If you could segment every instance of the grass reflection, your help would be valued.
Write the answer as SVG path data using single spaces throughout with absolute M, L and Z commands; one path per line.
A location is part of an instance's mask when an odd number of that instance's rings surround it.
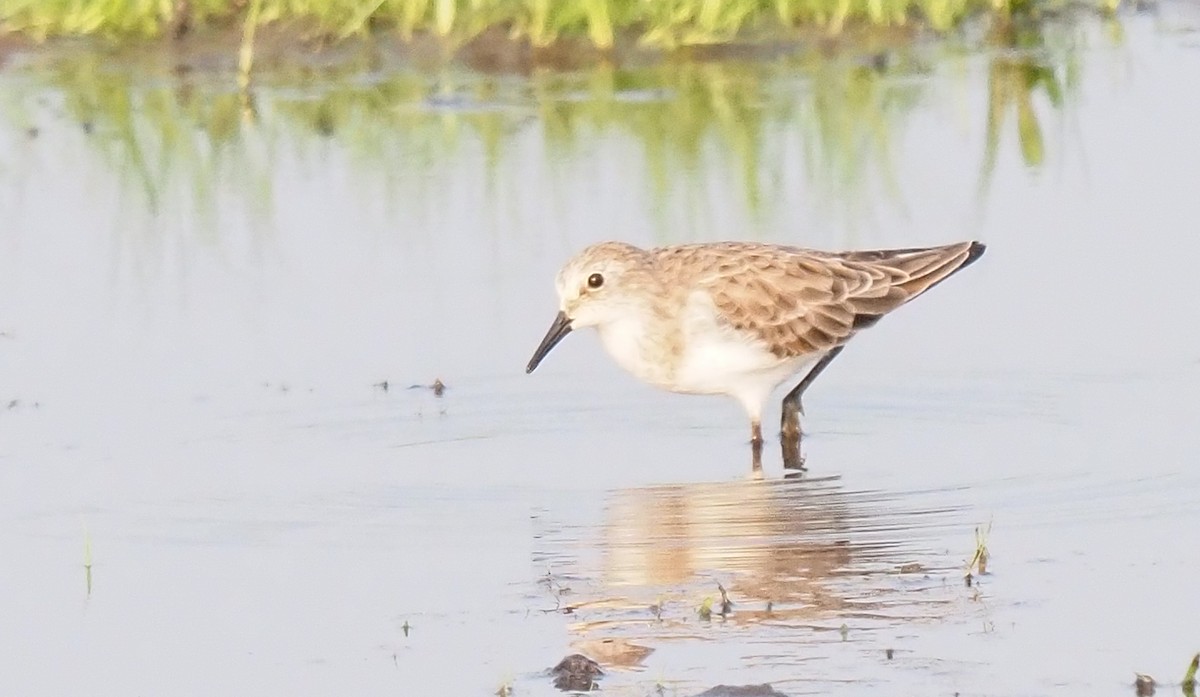
M 738 183 L 743 206 L 752 218 L 775 208 L 785 167 L 800 167 L 812 198 L 823 206 L 861 212 L 886 199 L 903 209 L 902 187 L 893 165 L 904 128 L 928 92 L 941 48 L 909 42 L 884 41 L 831 50 L 824 43 L 774 59 L 663 62 L 642 68 L 597 67 L 574 73 L 536 71 L 527 77 L 482 74 L 448 67 L 434 72 L 380 69 L 377 56 L 340 60 L 335 67 L 289 66 L 263 74 L 252 92 L 238 92 L 226 73 L 183 70 L 158 56 L 149 63 L 121 62 L 94 52 L 54 54 L 23 69 L 29 79 L 11 83 L 0 92 L 11 127 L 36 128 L 30 104 L 48 91 L 60 96 L 67 120 L 83 129 L 108 171 L 120 178 L 133 203 L 154 214 L 173 209 L 215 220 L 220 189 L 243 197 L 242 206 L 269 215 L 281 152 L 316 158 L 330 143 L 348 153 L 361 173 L 388 188 L 382 194 L 396 200 L 422 200 L 434 184 L 430 172 L 452 166 L 466 147 L 480 149 L 490 179 L 512 154 L 520 135 L 541 137 L 548 162 L 586 161 L 598 141 L 612 137 L 637 145 L 652 202 L 683 195 L 700 209 L 709 204 L 708 175 L 717 170 Z M 1047 143 L 1041 123 L 1045 110 L 1066 108 L 1078 68 L 1069 40 L 1006 20 L 993 25 L 988 35 L 986 128 L 981 179 L 985 187 L 996 165 L 1007 125 L 1015 115 L 1017 142 L 1024 162 L 1035 169 L 1044 162 Z
M 1026 166 L 1034 168 L 1041 166 L 1045 158 L 1045 140 L 1042 124 L 1035 102 L 1041 95 L 1049 108 L 1058 111 L 1064 107 L 1067 92 L 1077 86 L 1079 66 L 1075 54 L 1067 52 L 1062 60 L 1056 60 L 1051 41 L 1043 27 L 1036 23 L 1003 18 L 994 21 L 988 35 L 988 43 L 998 49 L 997 55 L 990 61 L 987 80 L 988 98 L 985 153 L 981 180 L 985 189 L 994 170 L 1006 123 L 1015 116 L 1016 136 L 1022 160 Z

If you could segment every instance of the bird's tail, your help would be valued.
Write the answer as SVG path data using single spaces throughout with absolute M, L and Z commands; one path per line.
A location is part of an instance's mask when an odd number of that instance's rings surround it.
M 900 249 L 850 252 L 843 255 L 846 260 L 863 262 L 898 272 L 893 287 L 903 291 L 906 302 L 920 295 L 978 259 L 986 249 L 986 245 L 975 240 L 930 248 Z

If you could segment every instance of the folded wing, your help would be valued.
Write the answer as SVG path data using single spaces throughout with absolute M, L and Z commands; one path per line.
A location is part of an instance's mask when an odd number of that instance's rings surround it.
M 834 253 L 760 245 L 746 245 L 713 265 L 696 283 L 709 290 L 721 319 L 736 329 L 758 333 L 779 357 L 784 358 L 824 352 L 843 344 L 857 331 L 875 324 L 882 316 L 919 295 L 977 259 L 986 248 L 978 242 L 965 242 L 940 247 Z

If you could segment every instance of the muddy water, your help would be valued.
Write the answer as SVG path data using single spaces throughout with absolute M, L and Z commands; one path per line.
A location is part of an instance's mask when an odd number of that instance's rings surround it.
M 1193 266 L 1200 255 L 1200 90 L 1200 20 L 1186 5 L 1048 31 L 1023 52 L 928 43 L 893 52 L 691 64 L 527 77 L 393 71 L 270 75 L 249 104 L 220 75 L 72 54 L 10 56 L 0 79 L 0 407 L 0 694 L 491 694 L 505 684 L 524 696 L 557 693 L 544 671 L 574 649 L 604 656 L 606 693 L 691 695 L 716 684 L 771 684 L 786 694 L 1129 694 L 1134 670 L 1177 681 L 1196 649 L 1200 348 Z M 859 338 L 808 394 L 808 474 L 785 478 L 776 452 L 752 478 L 741 410 L 731 401 L 660 394 L 619 373 L 588 334 L 568 338 L 533 377 L 522 368 L 553 314 L 551 275 L 566 256 L 591 241 L 615 237 L 639 243 L 749 237 L 826 247 L 909 246 L 978 237 L 991 245 L 983 261 Z M 989 528 L 990 571 L 968 588 L 962 577 L 979 527 Z M 719 583 L 733 604 L 722 617 Z

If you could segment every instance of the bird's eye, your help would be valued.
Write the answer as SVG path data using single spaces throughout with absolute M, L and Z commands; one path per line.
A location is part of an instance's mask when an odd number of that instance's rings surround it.
M 587 282 L 588 287 L 592 289 L 598 289 L 603 285 L 604 279 L 602 275 L 597 273 L 593 273 L 588 277 Z

